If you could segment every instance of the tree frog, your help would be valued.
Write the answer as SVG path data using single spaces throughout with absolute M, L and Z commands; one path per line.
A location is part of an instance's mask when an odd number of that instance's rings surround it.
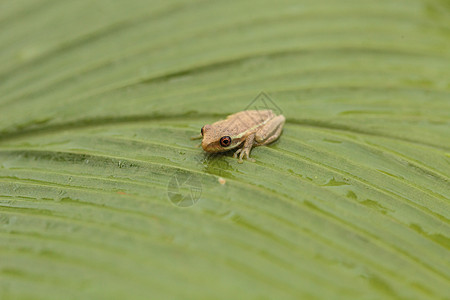
M 235 159 L 239 154 L 239 163 L 242 163 L 245 157 L 249 160 L 254 161 L 249 155 L 252 147 L 266 145 L 276 140 L 281 134 L 285 119 L 283 115 L 277 115 L 271 110 L 246 110 L 228 116 L 225 120 L 221 120 L 210 125 L 206 125 L 201 128 L 201 135 L 192 138 L 195 139 L 202 139 L 201 145 L 204 151 L 213 153 L 226 151 L 240 147 L 234 154 Z

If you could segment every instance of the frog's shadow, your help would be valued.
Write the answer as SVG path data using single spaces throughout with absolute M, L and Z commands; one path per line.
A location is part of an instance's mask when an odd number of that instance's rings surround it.
M 202 159 L 202 163 L 203 165 L 207 165 L 211 167 L 226 167 L 231 165 L 223 158 L 228 157 L 233 157 L 234 151 L 231 150 L 229 151 L 217 153 L 204 153 Z
M 234 151 L 226 151 L 228 152 L 216 153 L 204 153 L 202 157 L 200 162 L 203 167 L 205 172 L 211 174 L 219 176 L 224 177 L 232 178 L 234 176 L 229 172 L 234 169 L 227 159 L 223 159 L 226 157 L 233 157 Z

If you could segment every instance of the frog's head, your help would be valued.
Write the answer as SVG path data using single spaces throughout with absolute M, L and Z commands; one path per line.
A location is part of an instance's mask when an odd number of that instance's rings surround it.
M 223 128 L 215 123 L 214 126 L 208 125 L 203 126 L 201 130 L 202 137 L 202 147 L 204 151 L 213 153 L 220 152 L 224 152 L 235 148 L 239 146 L 246 138 L 240 135 L 236 135 L 233 130 L 227 130 Z

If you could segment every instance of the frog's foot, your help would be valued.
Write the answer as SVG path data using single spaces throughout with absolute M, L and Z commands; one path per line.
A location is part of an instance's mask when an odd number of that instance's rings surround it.
M 234 158 L 237 158 L 237 156 L 242 150 L 242 148 L 239 148 L 241 149 L 236 150 L 234 154 L 233 155 Z
M 252 162 L 255 162 L 255 160 L 249 156 L 250 152 L 250 148 L 240 148 L 234 153 L 233 157 L 236 158 L 237 158 L 237 155 L 240 154 L 239 157 L 238 163 L 243 163 L 243 158 L 247 157 L 246 158 L 246 159 Z
M 199 135 L 193 136 L 190 137 L 191 140 L 203 139 L 201 138 L 203 137 L 200 133 Z

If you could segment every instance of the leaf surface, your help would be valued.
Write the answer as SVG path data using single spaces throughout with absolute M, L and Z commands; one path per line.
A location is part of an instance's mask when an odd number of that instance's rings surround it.
M 305 1 L 242 1 L 233 3 L 206 1 L 56 1 L 2 2 L 0 8 L 0 161 L 0 299 L 117 298 L 202 299 L 447 299 L 450 280 L 450 208 L 449 175 L 450 125 L 450 5 L 445 0 Z M 207 155 L 189 137 L 198 133 L 200 128 L 241 110 L 268 107 L 280 111 L 287 119 L 281 138 L 273 144 L 251 150 L 256 162 L 237 163 L 230 152 L 223 155 Z

